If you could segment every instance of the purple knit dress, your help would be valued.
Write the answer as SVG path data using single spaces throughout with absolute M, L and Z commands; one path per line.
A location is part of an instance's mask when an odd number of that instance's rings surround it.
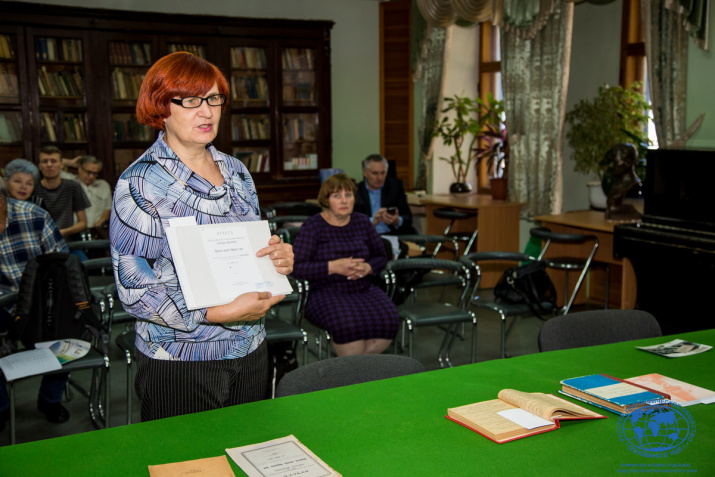
M 310 288 L 306 310 L 306 318 L 312 323 L 328 331 L 336 344 L 376 338 L 394 339 L 399 326 L 399 318 L 397 308 L 383 290 L 371 283 L 366 277 L 356 280 L 349 280 L 344 276 L 336 274 L 328 275 L 328 261 L 348 257 L 360 257 L 370 264 L 374 273 L 379 273 L 385 266 L 387 258 L 382 240 L 367 217 L 359 213 L 352 213 L 349 224 L 341 227 L 328 224 L 318 213 L 303 223 L 294 245 L 295 262 L 293 276 L 309 281 Z

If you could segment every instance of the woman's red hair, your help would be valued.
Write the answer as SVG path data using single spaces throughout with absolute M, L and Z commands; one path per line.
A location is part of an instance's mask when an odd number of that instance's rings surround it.
M 220 93 L 229 97 L 229 86 L 227 80 L 218 68 L 209 62 L 187 52 L 174 52 L 160 59 L 149 69 L 142 83 L 137 101 L 136 114 L 139 122 L 161 130 L 165 129 L 164 120 L 170 116 L 170 100 L 175 97 L 198 96 L 203 96 L 216 84 Z M 222 107 L 222 113 L 228 104 L 227 102 Z

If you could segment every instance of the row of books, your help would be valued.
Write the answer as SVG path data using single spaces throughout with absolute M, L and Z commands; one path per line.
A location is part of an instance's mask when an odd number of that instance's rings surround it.
M 141 72 L 124 71 L 117 68 L 112 70 L 113 99 L 137 99 L 139 94 L 140 87 L 145 75 L 145 72 Z
M 21 141 L 22 137 L 22 127 L 20 113 L 14 112 L 0 112 L 0 143 L 15 143 Z
M 17 72 L 14 64 L 8 64 L 0 63 L 0 96 L 4 96 L 17 98 L 19 94 Z
M 265 51 L 263 48 L 244 47 L 235 47 L 230 49 L 231 59 L 231 64 L 232 68 L 255 69 L 266 69 L 267 65 Z
M 315 120 L 309 120 L 307 121 L 301 117 L 296 118 L 291 118 L 284 120 L 284 141 L 294 142 L 299 140 L 312 141 L 316 141 L 316 125 Z
M 110 64 L 141 65 L 151 65 L 150 43 L 128 42 L 109 42 L 109 60 Z
M 267 100 L 269 91 L 266 77 L 261 75 L 257 76 L 243 76 L 233 75 L 231 79 L 231 87 L 232 99 L 237 100 L 249 99 L 250 100 Z
M 206 50 L 203 45 L 187 44 L 169 44 L 168 49 L 169 53 L 172 53 L 180 51 L 185 51 L 191 53 L 199 58 L 206 59 Z
M 0 34 L 0 59 L 15 59 L 15 52 L 12 40 L 10 36 L 4 34 Z
M 58 96 L 81 97 L 84 91 L 84 86 L 81 71 L 77 68 L 61 69 L 54 71 L 50 71 L 43 65 L 38 72 L 38 86 L 41 96 Z
M 312 170 L 318 168 L 317 158 L 317 154 L 306 154 L 305 156 L 293 157 L 288 160 L 284 161 L 284 165 L 283 169 L 286 171 L 297 170 Z
M 83 114 L 64 114 L 62 122 L 62 127 L 64 135 L 63 142 L 86 142 L 86 130 Z M 47 112 L 43 112 L 40 117 L 41 129 L 41 138 L 43 142 L 57 142 L 58 138 L 55 118 L 52 113 Z
M 313 49 L 293 48 L 284 48 L 282 54 L 282 65 L 283 69 L 314 69 Z
M 261 173 L 270 172 L 270 166 L 268 154 L 261 153 L 253 151 L 235 151 L 234 156 L 241 160 L 251 173 Z
M 112 121 L 113 129 L 114 141 L 153 141 L 155 138 L 155 131 L 149 126 L 140 124 L 136 118 L 128 115 L 113 115 Z
M 36 47 L 35 51 L 36 59 L 43 61 L 78 62 L 82 62 L 82 41 L 79 39 L 60 39 L 40 37 L 36 39 Z
M 497 399 L 475 403 L 449 409 L 446 417 L 498 443 L 502 443 L 558 429 L 560 420 L 605 419 L 602 415 L 551 394 L 523 392 L 511 389 L 504 389 L 498 393 Z M 562 380 L 560 393 L 569 397 L 623 416 L 631 415 L 631 421 L 637 421 L 642 414 L 647 413 L 648 406 L 662 406 L 655 413 L 667 413 L 671 403 L 684 407 L 700 403 L 715 403 L 715 392 L 689 383 L 655 373 L 645 375 L 624 379 L 601 374 L 590 375 Z
M 234 115 L 232 118 L 232 136 L 234 140 L 265 140 L 270 138 L 270 123 L 268 117 L 264 116 L 256 117 L 242 116 Z
M 283 88 L 283 98 L 285 102 L 300 103 L 315 103 L 315 91 L 313 83 L 295 83 L 297 84 L 284 83 Z

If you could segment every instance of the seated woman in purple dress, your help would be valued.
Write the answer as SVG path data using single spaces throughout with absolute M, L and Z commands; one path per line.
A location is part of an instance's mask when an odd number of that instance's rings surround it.
M 338 356 L 362 354 L 379 354 L 389 346 L 399 327 L 399 318 L 397 309 L 385 292 L 370 282 L 367 276 L 376 274 L 387 264 L 387 257 L 382 240 L 367 216 L 353 211 L 356 188 L 352 180 L 344 174 L 330 176 L 322 185 L 318 197 L 319 203 L 326 210 L 313 216 L 303 224 L 294 244 L 294 276 L 310 281 L 310 293 L 305 312 L 310 322 L 328 331 L 333 339 L 335 350 Z

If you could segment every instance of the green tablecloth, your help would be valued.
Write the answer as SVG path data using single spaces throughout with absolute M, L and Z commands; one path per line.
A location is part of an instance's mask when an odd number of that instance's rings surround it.
M 680 454 L 659 459 L 642 457 L 629 450 L 617 437 L 617 415 L 602 411 L 609 419 L 563 422 L 561 429 L 500 445 L 444 418 L 447 408 L 494 398 L 500 389 L 511 388 L 529 392 L 557 393 L 561 379 L 599 373 L 625 378 L 654 372 L 715 390 L 715 350 L 690 357 L 671 359 L 638 350 L 633 345 L 650 345 L 664 342 L 677 337 L 711 345 L 715 344 L 715 329 L 640 341 L 516 357 L 256 403 L 219 410 L 0 448 L 0 476 L 26 475 L 148 475 L 147 465 L 173 462 L 222 455 L 225 449 L 260 442 L 293 434 L 324 461 L 345 476 L 428 476 L 519 475 L 596 475 L 677 469 L 715 476 L 715 404 L 686 407 L 698 426 L 694 438 Z M 232 461 L 236 475 L 245 475 Z

